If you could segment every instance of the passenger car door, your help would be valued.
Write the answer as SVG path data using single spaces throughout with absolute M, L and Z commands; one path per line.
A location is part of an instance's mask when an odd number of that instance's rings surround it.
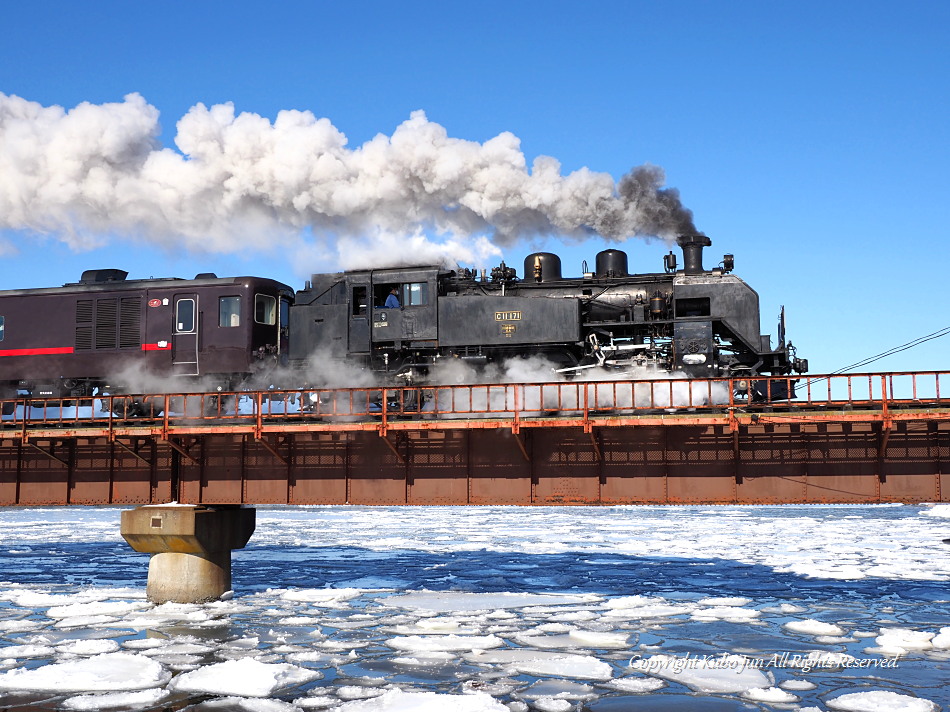
M 177 294 L 174 298 L 172 353 L 173 372 L 179 375 L 199 375 L 198 350 L 198 331 L 199 325 L 198 294 Z

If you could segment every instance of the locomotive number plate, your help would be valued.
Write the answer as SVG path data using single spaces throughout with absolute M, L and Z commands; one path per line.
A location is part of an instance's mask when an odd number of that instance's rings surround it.
M 522 311 L 501 311 L 495 313 L 494 317 L 495 321 L 513 321 L 522 320 Z

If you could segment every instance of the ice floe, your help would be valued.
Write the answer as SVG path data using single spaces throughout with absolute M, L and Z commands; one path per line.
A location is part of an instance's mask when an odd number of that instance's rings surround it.
M 72 710 L 106 710 L 119 708 L 130 709 L 143 709 L 159 703 L 170 695 L 166 690 L 153 688 L 135 692 L 122 692 L 98 694 L 88 694 L 69 697 L 63 703 L 63 707 Z
M 62 642 L 56 645 L 56 652 L 80 656 L 88 656 L 116 652 L 120 649 L 119 643 L 113 640 L 105 639 L 88 639 L 86 640 L 71 640 Z
M 170 680 L 171 674 L 158 662 L 143 656 L 127 653 L 110 653 L 72 661 L 61 662 L 30 669 L 22 668 L 0 673 L 0 690 L 19 690 L 51 692 L 121 691 L 131 691 L 162 686 Z
M 410 651 L 464 651 L 481 650 L 500 647 L 505 643 L 502 639 L 493 635 L 481 636 L 441 635 L 439 636 L 410 636 L 389 639 L 384 642 L 395 650 Z
M 510 712 L 509 708 L 485 693 L 476 692 L 463 695 L 442 694 L 431 692 L 406 692 L 396 689 L 387 692 L 373 699 L 345 703 L 336 709 L 340 712 Z
M 203 701 L 198 707 L 203 712 L 211 710 L 221 710 L 221 712 L 298 712 L 299 708 L 293 704 L 279 700 L 273 699 L 245 698 L 232 696 Z
M 515 593 L 506 592 L 498 593 L 475 593 L 422 591 L 389 597 L 386 601 L 388 605 L 421 610 L 440 612 L 485 611 L 508 608 L 522 608 L 541 605 L 556 605 L 591 602 L 600 599 L 590 595 L 566 595 Z
M 563 635 L 519 635 L 514 638 L 518 643 L 525 646 L 545 649 L 550 648 L 583 648 L 606 649 L 627 649 L 630 635 L 626 633 L 596 632 L 592 631 L 573 629 Z
M 830 709 L 845 712 L 934 712 L 939 709 L 937 704 L 929 700 L 888 691 L 870 691 L 868 692 L 850 693 L 827 700 L 827 704 Z
M 336 696 L 322 695 L 313 695 L 307 697 L 297 698 L 292 701 L 292 704 L 299 708 L 308 709 L 323 709 L 339 706 L 339 700 Z
M 937 517 L 950 518 L 950 504 L 935 504 L 923 511 L 922 514 Z
M 770 687 L 768 688 L 753 688 L 742 691 L 740 695 L 743 698 L 755 702 L 775 703 L 786 704 L 797 702 L 800 698 L 777 687 Z
M 339 589 L 306 589 L 290 591 L 286 591 L 280 596 L 285 600 L 289 601 L 304 602 L 309 604 L 318 606 L 335 604 L 344 601 L 350 600 L 359 596 L 365 591 L 361 589 L 349 588 L 341 588 Z
M 648 677 L 625 677 L 612 680 L 608 683 L 609 687 L 625 692 L 640 693 L 646 693 L 655 691 L 664 687 L 668 684 L 664 681 L 659 679 Z
M 56 649 L 48 645 L 28 644 L 12 645 L 4 647 L 0 650 L 0 657 L 14 659 L 45 658 L 56 654 Z
M 277 691 L 300 685 L 318 678 L 321 673 L 285 663 L 264 663 L 251 658 L 244 658 L 209 665 L 196 670 L 179 675 L 169 684 L 169 689 L 182 692 L 197 692 L 211 694 L 237 695 L 248 697 L 265 697 Z
M 885 655 L 902 655 L 911 650 L 927 650 L 933 648 L 934 633 L 925 631 L 918 631 L 902 628 L 883 628 L 880 635 L 875 638 L 878 650 Z
M 820 636 L 840 636 L 845 632 L 843 628 L 835 624 L 828 623 L 811 619 L 794 621 L 784 624 L 784 628 L 793 632 L 807 635 Z
M 749 659 L 739 655 L 701 656 L 676 656 L 660 654 L 631 662 L 631 667 L 643 673 L 680 683 L 697 692 L 720 693 L 740 693 L 756 688 L 764 688 L 771 687 L 773 680 L 766 674 L 749 666 Z
M 518 697 L 529 700 L 538 700 L 543 698 L 552 699 L 575 700 L 589 700 L 598 697 L 595 688 L 588 684 L 565 680 L 552 679 L 554 680 L 540 680 L 533 683 L 524 690 L 518 693 Z

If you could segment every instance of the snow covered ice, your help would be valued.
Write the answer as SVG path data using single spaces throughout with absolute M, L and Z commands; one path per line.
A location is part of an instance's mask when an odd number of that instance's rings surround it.
M 0 508 L 0 708 L 22 710 L 168 710 L 273 712 L 324 709 L 346 712 L 566 712 L 783 710 L 881 712 L 950 712 L 950 545 L 950 506 L 787 506 L 736 506 L 556 508 L 474 507 L 348 507 L 259 508 L 257 530 L 246 549 L 234 552 L 234 596 L 216 603 L 151 605 L 144 596 L 148 556 L 133 552 L 119 536 L 119 508 Z

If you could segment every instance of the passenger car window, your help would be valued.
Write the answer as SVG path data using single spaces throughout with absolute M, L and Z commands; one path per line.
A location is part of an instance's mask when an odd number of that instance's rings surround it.
M 219 297 L 219 327 L 236 327 L 240 326 L 240 296 Z
M 257 294 L 255 297 L 255 321 L 262 324 L 273 325 L 276 323 L 276 298 L 268 295 Z

